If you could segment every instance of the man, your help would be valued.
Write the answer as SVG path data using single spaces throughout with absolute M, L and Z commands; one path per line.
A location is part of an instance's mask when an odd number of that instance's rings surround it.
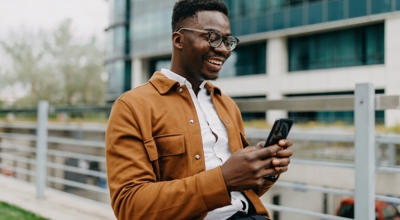
M 255 219 L 269 219 L 269 215 L 259 198 L 271 187 L 279 174 L 286 171 L 292 151 L 288 149 L 293 143 L 289 140 L 281 140 L 278 145 L 262 148 L 263 142 L 258 143 L 257 146 L 249 147 L 244 134 L 244 129 L 240 112 L 233 100 L 224 94 L 216 87 L 206 80 L 215 80 L 223 64 L 228 59 L 239 40 L 231 35 L 227 6 L 220 0 L 181 0 L 175 4 L 172 17 L 172 38 L 173 50 L 170 70 L 164 69 L 155 73 L 147 83 L 124 94 L 115 101 L 110 116 L 106 133 L 106 152 L 108 181 L 110 189 L 112 206 L 118 219 L 241 219 L 251 216 Z

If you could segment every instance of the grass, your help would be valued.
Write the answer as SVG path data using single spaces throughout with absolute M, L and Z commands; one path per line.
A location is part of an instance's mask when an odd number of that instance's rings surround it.
M 42 217 L 36 214 L 25 210 L 18 207 L 4 202 L 0 202 L 0 220 L 49 220 L 49 219 Z

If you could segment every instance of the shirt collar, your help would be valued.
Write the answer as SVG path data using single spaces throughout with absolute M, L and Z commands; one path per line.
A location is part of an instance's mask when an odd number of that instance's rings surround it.
M 161 94 L 165 94 L 170 90 L 175 87 L 179 85 L 187 85 L 185 86 L 191 89 L 192 87 L 191 83 L 185 78 L 167 69 L 162 68 L 160 72 L 155 72 L 155 73 L 151 78 L 149 81 L 159 92 Z M 201 89 L 205 89 L 211 94 L 215 93 L 216 94 L 220 94 L 221 96 L 221 90 L 217 87 L 212 84 L 212 83 L 205 81 L 204 81 L 200 84 L 199 88 Z

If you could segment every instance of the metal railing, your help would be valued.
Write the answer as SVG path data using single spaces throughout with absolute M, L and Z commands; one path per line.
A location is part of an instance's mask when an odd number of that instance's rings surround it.
M 394 151 L 394 146 L 400 144 L 400 137 L 375 136 L 374 127 L 374 110 L 400 109 L 400 96 L 374 95 L 372 84 L 357 84 L 354 96 L 344 96 L 308 98 L 291 98 L 280 100 L 269 100 L 263 99 L 241 100 L 236 101 L 242 112 L 257 112 L 269 110 L 312 111 L 355 110 L 355 127 L 356 131 L 354 135 L 311 135 L 296 133 L 291 133 L 291 139 L 296 140 L 355 142 L 355 163 L 344 163 L 296 159 L 292 159 L 292 163 L 322 165 L 355 169 L 355 191 L 343 190 L 317 186 L 303 185 L 295 183 L 278 181 L 275 185 L 287 188 L 301 188 L 326 193 L 350 196 L 355 196 L 356 203 L 355 210 L 355 219 L 361 220 L 370 219 L 375 219 L 375 214 L 364 210 L 374 210 L 374 201 L 377 199 L 389 202 L 400 203 L 400 199 L 375 194 L 375 171 L 383 172 L 400 173 L 400 169 L 396 167 L 384 167 L 376 166 L 375 150 L 378 144 L 388 144 L 390 150 Z M 8 125 L 3 127 L 32 129 L 36 131 L 36 135 L 30 134 L 15 134 L 0 132 L 0 169 L 5 170 L 10 169 L 14 172 L 25 174 L 36 178 L 37 192 L 37 199 L 44 198 L 44 190 L 47 182 L 85 189 L 86 190 L 108 194 L 107 188 L 69 180 L 46 174 L 46 170 L 53 169 L 93 176 L 97 178 L 105 179 L 106 175 L 104 171 L 97 171 L 48 161 L 48 157 L 68 157 L 101 163 L 105 162 L 104 155 L 89 155 L 85 153 L 77 153 L 64 151 L 48 147 L 48 144 L 71 146 L 79 146 L 83 149 L 99 149 L 104 151 L 104 140 L 79 140 L 71 138 L 48 136 L 48 130 L 92 131 L 104 133 L 105 127 L 60 126 L 48 124 L 47 114 L 52 111 L 70 111 L 66 109 L 59 109 L 48 106 L 47 102 L 40 102 L 37 111 L 38 117 L 37 126 L 27 125 Z M 265 204 L 269 209 L 285 212 L 300 214 L 327 219 L 346 219 L 340 217 L 287 207 Z M 32 164 L 32 168 L 8 167 L 3 161 L 10 160 L 19 163 Z M 5 142 L 1 140 L 17 140 L 31 143 L 36 142 L 36 147 L 19 144 Z M 246 133 L 248 138 L 264 138 L 265 133 L 260 134 L 256 132 Z M 23 152 L 32 154 L 29 158 L 12 153 L 23 154 Z M 109 111 L 110 106 L 102 107 L 97 111 Z M 91 111 L 95 107 L 82 108 L 83 111 Z M 32 171 L 35 165 L 36 172 Z M 0 113 L 7 112 L 3 109 Z

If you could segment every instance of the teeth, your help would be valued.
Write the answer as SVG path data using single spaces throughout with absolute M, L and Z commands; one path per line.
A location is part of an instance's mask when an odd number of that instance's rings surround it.
M 214 60 L 208 60 L 208 62 L 219 65 L 222 65 L 222 61 Z

